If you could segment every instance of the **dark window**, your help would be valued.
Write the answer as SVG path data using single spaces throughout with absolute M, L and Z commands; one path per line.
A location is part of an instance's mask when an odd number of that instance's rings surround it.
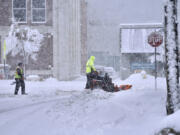
M 46 21 L 46 0 L 32 0 L 32 22 L 39 23 L 41 23 Z
M 26 22 L 26 0 L 13 0 L 13 15 L 16 22 Z

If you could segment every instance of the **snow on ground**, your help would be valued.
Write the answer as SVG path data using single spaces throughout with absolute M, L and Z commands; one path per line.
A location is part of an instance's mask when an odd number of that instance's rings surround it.
M 158 89 L 154 90 L 154 77 L 148 76 L 144 80 L 141 74 L 134 74 L 124 81 L 117 79 L 112 81 L 116 84 L 132 84 L 133 88 L 129 90 L 113 93 L 109 93 L 99 89 L 92 91 L 84 89 L 86 78 L 82 76 L 81 78 L 73 81 L 58 81 L 55 79 L 51 78 L 41 82 L 31 82 L 26 81 L 26 91 L 29 95 L 20 95 L 14 96 L 14 86 L 9 84 L 14 80 L 0 80 L 0 134 L 3 135 L 46 135 L 153 135 L 159 126 L 159 124 L 163 125 L 163 121 L 168 121 L 165 110 L 166 91 L 165 78 L 158 78 Z
M 156 132 L 157 132 L 166 127 L 167 128 L 172 128 L 177 131 L 180 132 L 180 110 L 178 111 L 173 114 L 168 116 L 162 120 L 156 130 Z

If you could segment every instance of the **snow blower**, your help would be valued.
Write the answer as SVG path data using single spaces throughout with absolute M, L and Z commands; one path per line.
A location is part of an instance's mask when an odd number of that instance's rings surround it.
M 98 75 L 98 72 L 92 72 L 91 75 L 90 86 L 91 90 L 96 89 L 94 88 L 99 88 L 105 90 L 103 91 L 112 92 L 117 92 L 123 90 L 127 90 L 131 88 L 132 86 L 133 85 L 125 84 L 127 85 L 123 85 L 117 86 L 119 85 L 114 85 L 114 83 L 112 83 L 112 78 L 109 77 L 108 73 L 104 73 L 106 74 L 102 77 Z

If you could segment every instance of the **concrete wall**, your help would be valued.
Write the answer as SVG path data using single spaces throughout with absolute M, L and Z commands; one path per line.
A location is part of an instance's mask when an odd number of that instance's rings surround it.
M 54 6 L 53 8 L 54 12 L 53 17 L 54 27 L 53 31 L 54 35 L 54 41 L 53 39 L 54 45 L 53 43 L 54 49 L 53 47 L 54 53 L 53 51 L 54 56 L 53 60 L 54 64 L 54 76 L 60 80 L 67 80 L 72 79 L 80 75 L 81 71 L 81 29 L 80 24 L 81 26 L 80 13 L 80 0 L 54 0 Z
M 81 18 L 80 16 L 81 20 L 81 74 L 85 74 L 86 65 L 87 57 L 87 4 L 86 0 L 81 0 Z

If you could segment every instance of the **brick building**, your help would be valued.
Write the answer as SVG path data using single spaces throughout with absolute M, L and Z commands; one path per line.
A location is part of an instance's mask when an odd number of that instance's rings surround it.
M 85 67 L 81 66 L 86 62 L 86 10 L 86 2 L 83 0 L 0 0 L 0 44 L 1 54 L 0 63 L 3 63 L 3 42 L 5 38 L 8 34 L 12 21 L 13 15 L 15 20 L 19 25 L 21 27 L 29 26 L 33 29 L 37 29 L 40 33 L 44 35 L 44 38 L 39 52 L 36 61 L 32 59 L 28 58 L 27 69 L 27 74 L 38 74 L 44 76 L 53 76 L 60 80 L 67 80 L 71 79 L 75 77 L 83 72 Z M 12 71 L 15 69 L 16 63 L 24 59 L 19 55 L 12 57 L 8 53 L 6 63 L 10 65 Z

